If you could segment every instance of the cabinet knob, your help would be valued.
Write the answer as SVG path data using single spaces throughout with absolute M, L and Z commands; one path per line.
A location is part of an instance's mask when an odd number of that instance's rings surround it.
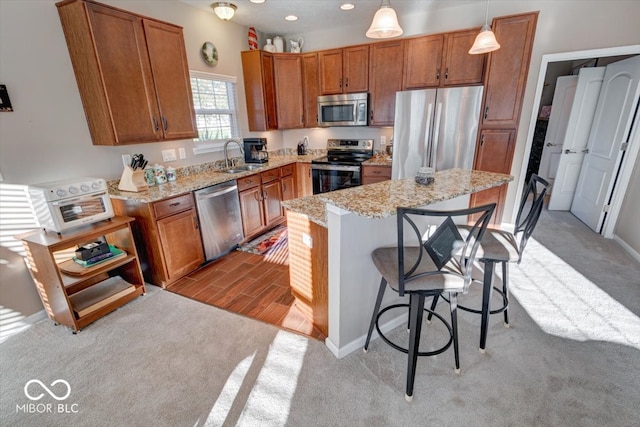
M 485 139 L 485 135 L 483 134 L 481 137 L 481 146 L 485 145 L 484 144 Z
M 349 85 L 349 78 L 347 77 L 345 81 L 345 87 L 347 87 L 348 89 Z
M 487 119 L 488 116 L 489 106 L 486 106 L 485 108 L 484 115 L 484 119 Z
M 445 71 L 445 80 L 449 79 L 448 78 L 448 66 Z
M 437 80 L 441 79 L 440 78 L 440 68 L 437 68 L 436 79 Z
M 162 117 L 163 129 L 166 131 L 168 128 L 168 124 L 167 120 L 164 116 Z
M 159 129 L 159 125 L 156 117 L 155 116 L 151 119 L 153 120 L 154 130 L 157 132 Z
M 339 88 L 342 88 L 342 78 L 340 78 L 339 81 Z

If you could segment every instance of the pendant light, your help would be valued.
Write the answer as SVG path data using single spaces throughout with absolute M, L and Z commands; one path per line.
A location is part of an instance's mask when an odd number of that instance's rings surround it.
M 471 54 L 482 54 L 494 51 L 499 49 L 500 45 L 497 41 L 493 32 L 488 24 L 488 14 L 489 0 L 487 0 L 485 20 L 485 25 L 481 29 L 480 33 L 477 35 L 473 45 L 468 53 Z
M 390 5 L 389 0 L 382 0 L 381 5 L 374 17 L 371 25 L 366 34 L 367 38 L 381 39 L 397 37 L 403 34 L 403 30 L 399 25 L 395 10 Z
M 211 6 L 218 17 L 223 20 L 230 20 L 234 16 L 235 10 L 238 8 L 234 4 L 227 2 L 218 2 L 210 4 Z

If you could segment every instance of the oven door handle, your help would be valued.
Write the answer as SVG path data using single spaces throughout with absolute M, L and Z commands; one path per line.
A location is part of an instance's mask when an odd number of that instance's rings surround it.
M 360 166 L 356 166 L 336 165 L 314 164 L 312 164 L 311 168 L 317 170 L 330 170 L 341 171 L 360 171 Z

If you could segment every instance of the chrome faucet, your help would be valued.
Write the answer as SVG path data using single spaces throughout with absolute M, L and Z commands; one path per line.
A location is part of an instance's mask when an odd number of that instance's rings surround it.
M 225 142 L 224 147 L 225 167 L 227 168 L 229 167 L 228 148 L 229 143 L 234 142 L 237 144 L 240 150 L 241 154 L 245 154 L 242 145 L 236 140 L 230 139 Z

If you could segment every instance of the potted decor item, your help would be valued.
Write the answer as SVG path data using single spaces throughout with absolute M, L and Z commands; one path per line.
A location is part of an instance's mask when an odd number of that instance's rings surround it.
M 284 52 L 284 43 L 283 38 L 279 36 L 275 36 L 273 39 L 273 43 L 277 52 Z
M 272 39 L 266 39 L 266 43 L 263 48 L 264 51 L 272 52 L 276 52 L 276 48 L 272 43 Z

